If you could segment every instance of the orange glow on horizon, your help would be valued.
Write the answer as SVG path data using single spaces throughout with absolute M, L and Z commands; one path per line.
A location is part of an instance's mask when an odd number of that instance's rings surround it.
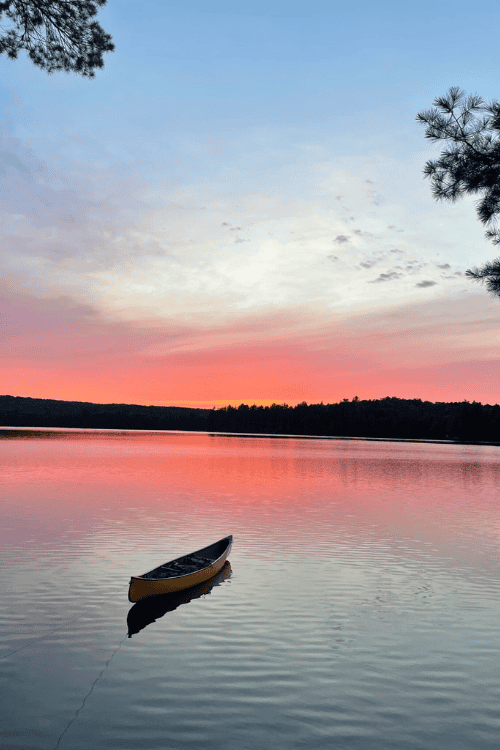
M 85 319 L 78 328 L 72 320 L 66 322 L 60 308 L 37 307 L 33 298 L 20 300 L 47 326 L 35 335 L 31 333 L 6 341 L 0 366 L 0 393 L 26 397 L 102 403 L 219 408 L 224 406 L 314 403 L 334 403 L 357 396 L 362 400 L 393 397 L 431 401 L 474 401 L 495 404 L 500 400 L 498 348 L 495 344 L 499 324 L 481 295 L 447 303 L 437 302 L 399 308 L 395 311 L 360 313 L 352 318 L 304 318 L 303 327 L 284 328 L 285 312 L 276 321 L 274 315 L 238 320 L 232 328 L 214 326 L 207 333 L 202 326 L 173 337 L 170 322 L 147 321 L 131 324 Z
M 61 368 L 0 368 L 1 395 L 108 404 L 129 404 L 202 408 L 220 408 L 230 405 L 236 407 L 241 404 L 269 406 L 274 403 L 294 406 L 304 401 L 309 404 L 341 402 L 346 397 L 350 402 L 356 395 L 361 400 L 373 400 L 390 397 L 437 402 L 479 401 L 484 404 L 497 404 L 500 400 L 497 362 L 461 362 L 418 369 L 348 373 L 319 367 L 313 372 L 313 362 L 306 362 L 301 371 L 298 362 L 289 363 L 296 371 L 288 377 L 280 372 L 262 362 L 250 379 L 240 363 L 234 363 L 231 371 L 219 377 L 217 364 L 199 362 L 204 374 L 203 381 L 194 368 L 183 365 L 171 368 L 169 382 L 165 384 L 164 369 L 161 363 L 147 367 L 141 362 L 128 362 L 124 368 L 110 367 L 104 372 L 88 369 L 78 371 Z M 245 395 L 251 388 L 252 396 Z

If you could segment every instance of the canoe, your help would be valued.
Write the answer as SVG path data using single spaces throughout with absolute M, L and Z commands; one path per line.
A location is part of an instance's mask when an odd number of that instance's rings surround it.
M 127 615 L 128 638 L 130 638 L 165 615 L 190 602 L 199 598 L 208 596 L 215 589 L 231 577 L 231 563 L 227 560 L 221 570 L 209 580 L 185 590 L 176 592 L 148 597 L 133 604 Z
M 217 574 L 225 564 L 232 545 L 233 537 L 230 535 L 206 547 L 168 562 L 142 575 L 131 577 L 129 589 L 129 602 L 136 602 L 147 597 L 184 590 L 208 580 Z

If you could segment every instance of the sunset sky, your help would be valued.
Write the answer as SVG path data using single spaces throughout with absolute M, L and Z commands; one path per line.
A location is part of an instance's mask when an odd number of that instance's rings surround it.
M 499 353 L 500 301 L 464 277 L 464 271 L 499 254 L 484 237 L 472 200 L 437 205 L 421 172 L 427 159 L 437 157 L 440 148 L 429 143 L 414 116 L 454 85 L 488 99 L 500 98 L 498 67 L 499 4 L 486 0 L 479 11 L 467 2 L 358 2 L 274 0 L 229 3 L 212 0 L 109 0 L 98 19 L 117 46 L 93 81 L 65 73 L 47 75 L 21 56 L 16 62 L 0 56 L 0 275 L 0 394 L 84 401 L 196 406 L 313 402 L 393 396 L 441 401 L 500 402 Z

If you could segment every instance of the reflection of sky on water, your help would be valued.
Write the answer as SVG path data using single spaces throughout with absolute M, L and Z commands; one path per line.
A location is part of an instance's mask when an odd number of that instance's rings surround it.
M 284 554 L 313 549 L 318 556 L 334 554 L 331 544 L 383 541 L 395 550 L 416 549 L 462 562 L 483 565 L 485 556 L 497 559 L 500 527 L 497 515 L 500 469 L 500 448 L 399 443 L 383 444 L 360 442 L 225 438 L 200 434 L 88 433 L 62 440 L 58 435 L 56 451 L 53 440 L 4 439 L 0 459 L 4 499 L 1 538 L 3 544 L 58 546 L 67 538 L 81 539 L 85 547 L 94 545 L 99 555 L 116 553 L 118 542 L 131 561 L 155 565 L 171 549 L 172 557 L 232 532 L 241 539 L 261 539 L 263 549 L 269 543 Z M 142 540 L 147 529 L 149 543 L 145 550 Z
M 223 735 L 232 746 L 329 749 L 337 744 L 358 750 L 408 747 L 408 736 L 419 750 L 465 746 L 485 750 L 496 746 L 500 665 L 498 643 L 499 558 L 498 481 L 500 449 L 491 447 L 212 437 L 201 434 L 89 434 L 0 441 L 2 540 L 0 635 L 0 688 L 6 697 L 0 744 L 52 749 L 65 729 L 59 750 L 129 747 L 220 750 Z M 235 535 L 230 560 L 232 573 L 172 600 L 131 608 L 127 598 L 129 577 L 230 534 Z

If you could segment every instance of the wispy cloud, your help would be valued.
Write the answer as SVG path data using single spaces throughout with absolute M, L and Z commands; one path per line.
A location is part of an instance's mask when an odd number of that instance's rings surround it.
M 370 280 L 369 284 L 370 283 L 380 283 L 388 281 L 392 281 L 401 278 L 403 274 L 393 270 L 385 273 L 381 273 L 376 279 Z

